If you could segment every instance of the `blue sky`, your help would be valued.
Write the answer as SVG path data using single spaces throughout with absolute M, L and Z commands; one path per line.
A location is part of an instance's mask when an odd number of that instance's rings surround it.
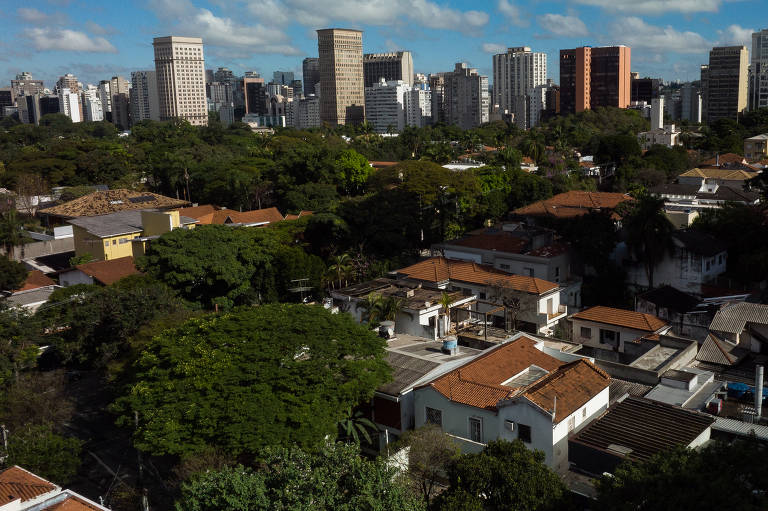
M 415 70 L 424 73 L 452 70 L 454 62 L 466 61 L 490 77 L 493 55 L 508 46 L 526 46 L 549 53 L 548 76 L 559 82 L 558 49 L 578 46 L 624 44 L 632 47 L 632 70 L 648 76 L 686 80 L 697 80 L 699 65 L 706 62 L 708 49 L 715 45 L 745 44 L 750 47 L 751 31 L 768 27 L 767 0 L 376 0 L 364 1 L 342 0 L 34 0 L 22 2 L 0 0 L 0 86 L 7 86 L 16 73 L 27 70 L 51 86 L 58 76 L 71 71 L 87 84 L 119 74 L 129 78 L 131 70 L 153 69 L 151 38 L 166 35 L 198 36 L 204 38 L 206 67 L 226 66 L 239 74 L 252 69 L 269 78 L 274 70 L 294 70 L 300 79 L 302 58 L 317 55 L 315 28 L 342 27 L 364 29 L 364 52 L 412 50 Z

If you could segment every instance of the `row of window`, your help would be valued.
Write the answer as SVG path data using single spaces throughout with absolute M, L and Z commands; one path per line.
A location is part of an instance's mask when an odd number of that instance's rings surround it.
M 471 416 L 468 419 L 468 433 L 469 439 L 475 442 L 483 443 L 483 418 Z M 515 424 L 510 421 L 505 421 L 508 429 L 517 431 L 517 437 L 522 441 L 530 444 L 532 441 L 532 430 L 531 426 L 519 423 Z M 429 407 L 425 407 L 425 412 L 426 422 L 438 426 L 442 429 L 442 410 Z M 583 412 L 586 413 L 586 408 Z

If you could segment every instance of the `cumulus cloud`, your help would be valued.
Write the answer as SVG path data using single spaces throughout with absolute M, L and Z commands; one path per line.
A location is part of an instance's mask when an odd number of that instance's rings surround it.
M 552 36 L 567 37 L 582 37 L 590 34 L 585 24 L 578 17 L 571 15 L 565 15 L 549 13 L 537 17 L 538 24 Z
M 642 14 L 662 14 L 668 12 L 692 13 L 697 12 L 716 12 L 721 4 L 721 0 L 574 0 L 579 4 L 601 7 L 608 10 L 621 11 Z
M 22 31 L 22 36 L 29 40 L 32 47 L 39 51 L 72 51 L 102 53 L 117 53 L 116 49 L 109 41 L 102 37 L 92 37 L 84 32 L 68 29 L 58 29 L 47 27 L 49 28 L 29 28 Z
M 19 18 L 25 23 L 36 25 L 43 25 L 58 24 L 59 20 L 63 19 L 63 16 L 52 16 L 34 8 L 18 8 L 16 12 Z
M 742 45 L 751 46 L 752 34 L 755 30 L 751 28 L 745 28 L 734 24 L 729 26 L 724 30 L 718 30 L 717 32 L 719 37 L 717 45 Z
M 507 0 L 499 0 L 497 4 L 497 9 L 506 19 L 508 21 L 514 25 L 524 27 L 528 25 L 528 21 L 517 6 L 511 3 Z
M 611 28 L 610 32 L 614 39 L 633 48 L 639 48 L 661 53 L 673 52 L 694 54 L 708 51 L 714 45 L 698 33 L 690 31 L 679 31 L 669 25 L 664 27 L 649 24 L 637 17 L 627 17 L 616 22 Z
M 505 53 L 507 49 L 505 45 L 493 43 L 485 43 L 481 46 L 484 53 L 494 54 Z

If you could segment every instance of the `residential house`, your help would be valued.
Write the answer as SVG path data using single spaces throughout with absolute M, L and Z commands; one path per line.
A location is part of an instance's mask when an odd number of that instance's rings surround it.
M 59 272 L 59 281 L 60 285 L 66 287 L 78 284 L 98 284 L 106 286 L 110 285 L 127 276 L 139 274 L 135 266 L 133 256 L 127 256 L 120 258 L 86 263 L 77 265 L 73 268 Z
M 679 175 L 677 180 L 679 184 L 695 186 L 702 190 L 710 189 L 715 185 L 719 185 L 728 186 L 732 188 L 743 188 L 747 181 L 756 177 L 759 172 L 744 170 L 740 168 L 712 167 L 702 167 L 689 170 Z
M 682 445 L 691 448 L 699 447 L 709 440 L 715 417 L 643 398 L 629 396 L 614 404 L 599 417 L 592 421 L 584 428 L 570 437 L 568 441 L 568 461 L 579 471 L 597 477 L 607 473 L 614 473 L 617 466 L 626 461 L 640 463 L 648 460 L 657 453 Z
M 62 488 L 18 466 L 14 465 L 0 472 L 0 511 L 109 511 L 109 509 L 70 490 Z
M 553 230 L 526 226 L 524 223 L 517 222 L 473 232 L 466 236 L 440 244 L 433 245 L 432 250 L 433 255 L 441 255 L 449 259 L 463 260 L 492 266 L 497 269 L 509 273 L 533 277 L 560 284 L 560 302 L 575 310 L 579 309 L 581 304 L 581 279 L 572 274 L 569 249 L 567 244 L 555 238 Z
M 726 271 L 728 253 L 726 244 L 713 237 L 697 230 L 676 230 L 672 235 L 671 252 L 667 252 L 654 269 L 654 286 L 669 285 L 679 290 L 701 296 L 704 287 Z M 636 262 L 623 242 L 618 245 L 614 255 L 618 262 L 627 269 L 627 282 L 639 288 L 649 288 L 648 276 L 644 265 Z
M 574 190 L 556 195 L 552 198 L 536 202 L 514 210 L 511 214 L 526 218 L 533 224 L 537 220 L 545 217 L 556 218 L 570 218 L 585 215 L 591 212 L 609 211 L 616 220 L 620 218 L 614 211 L 618 205 L 624 202 L 633 200 L 628 194 L 620 193 L 598 192 L 578 191 Z
M 489 441 L 499 439 L 512 440 L 519 439 L 530 448 L 543 451 L 546 465 L 560 471 L 568 469 L 568 435 L 582 428 L 608 407 L 610 377 L 588 359 L 561 352 L 548 354 L 541 350 L 541 343 L 520 334 L 511 341 L 493 348 L 455 369 L 415 389 L 415 424 L 417 428 L 428 423 L 437 424 L 445 432 L 455 438 L 464 452 L 478 452 Z
M 531 173 L 535 173 L 539 168 L 535 161 L 531 158 L 527 156 L 524 156 L 521 161 L 520 168 L 525 172 Z
M 60 287 L 56 282 L 39 270 L 31 270 L 20 288 L 13 291 L 5 299 L 6 304 L 25 308 L 33 312 L 48 300 L 51 294 Z
M 742 302 L 723 306 L 715 315 L 709 327 L 710 336 L 715 336 L 716 339 L 726 342 L 733 346 L 740 347 L 755 353 L 768 354 L 768 305 L 754 303 Z
M 524 331 L 552 335 L 556 326 L 567 314 L 567 307 L 560 303 L 560 287 L 556 283 L 528 276 L 510 274 L 490 266 L 467 261 L 449 259 L 442 257 L 432 257 L 413 265 L 396 271 L 399 278 L 435 289 L 461 292 L 465 296 L 474 296 L 478 298 L 474 311 L 482 313 L 494 310 L 493 316 L 497 322 L 505 324 L 513 315 L 515 324 L 512 328 Z
M 714 316 L 717 307 L 713 304 L 681 291 L 671 286 L 661 286 L 636 296 L 635 301 L 635 311 L 655 316 L 669 323 L 671 328 L 671 332 L 676 335 L 693 339 L 703 342 L 707 335 L 709 326 Z
M 760 161 L 768 157 L 768 133 L 744 139 L 744 154 L 745 160 L 752 162 L 753 161 Z
M 680 139 L 681 131 L 673 123 L 662 127 L 643 132 L 638 133 L 638 141 L 642 150 L 644 151 L 648 150 L 654 145 L 662 145 L 669 148 L 683 144 Z
M 49 222 L 54 223 L 74 218 L 83 217 L 101 216 L 119 212 L 141 210 L 149 210 L 162 211 L 187 206 L 189 202 L 160 195 L 149 192 L 138 192 L 122 189 L 114 190 L 100 190 L 61 204 L 38 210 L 38 214 Z
M 703 211 L 722 208 L 725 203 L 736 203 L 746 205 L 755 205 L 759 203 L 760 197 L 758 193 L 746 190 L 742 187 L 736 187 L 703 181 L 701 185 L 672 183 L 659 185 L 651 189 L 651 193 L 665 200 L 665 212 L 672 222 L 677 228 L 687 228 L 698 215 Z
M 243 212 L 210 205 L 205 205 L 178 209 L 178 214 L 191 218 L 196 219 L 200 225 L 225 225 L 249 227 L 259 227 L 283 221 L 284 217 L 276 207 L 247 211 Z M 303 212 L 305 216 L 312 212 Z
M 90 255 L 95 261 L 108 260 L 131 256 L 137 257 L 144 254 L 150 241 L 166 232 L 179 228 L 194 228 L 197 220 L 180 215 L 177 211 L 128 210 L 99 216 L 84 216 L 67 220 L 73 227 L 75 252 L 77 256 Z
M 667 322 L 655 316 L 639 312 L 602 306 L 593 306 L 568 317 L 572 324 L 572 332 L 571 339 L 586 346 L 608 350 L 612 350 L 621 353 L 636 351 L 632 344 L 643 338 L 649 338 L 667 333 L 671 327 Z

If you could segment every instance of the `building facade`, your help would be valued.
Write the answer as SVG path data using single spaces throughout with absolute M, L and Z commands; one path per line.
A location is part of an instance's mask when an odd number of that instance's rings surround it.
M 318 94 L 320 90 L 316 90 L 316 85 L 320 82 L 319 63 L 319 58 L 305 58 L 302 63 L 303 90 L 305 96 L 314 95 Z
M 424 127 L 432 123 L 432 94 L 430 90 L 425 88 L 414 87 L 406 92 L 404 97 L 405 107 L 406 125 L 416 127 Z
M 658 98 L 660 94 L 661 84 L 659 79 L 645 78 L 633 78 L 631 80 L 631 86 L 630 101 L 644 101 L 647 103 L 651 103 L 653 99 Z
M 178 118 L 185 119 L 193 125 L 204 126 L 208 124 L 208 112 L 206 99 L 203 42 L 201 38 L 170 36 L 155 38 L 153 42 L 160 111 L 160 120 L 167 120 Z
M 682 85 L 680 92 L 681 102 L 681 120 L 686 120 L 690 122 L 701 123 L 702 121 L 702 97 L 700 91 L 690 83 Z
M 764 29 L 752 34 L 752 51 L 750 65 L 749 110 L 754 110 L 768 107 L 768 29 Z
M 81 110 L 79 98 L 79 93 L 74 92 L 67 88 L 60 89 L 58 94 L 59 102 L 59 111 L 71 119 L 73 123 L 82 122 Z
M 93 122 L 104 121 L 104 114 L 100 98 L 98 92 L 98 88 L 90 84 L 87 89 L 83 91 L 82 96 L 84 115 L 86 121 Z
M 709 60 L 705 101 L 706 101 L 706 122 L 710 124 L 722 118 L 737 120 L 738 116 L 747 109 L 748 77 L 749 58 L 746 46 L 729 46 L 727 47 L 715 47 L 710 51 Z
M 630 69 L 631 63 L 631 48 L 624 46 L 614 46 L 610 47 L 582 47 L 560 51 L 560 112 L 566 114 L 575 113 L 602 106 L 625 108 L 629 107 L 631 95 Z
M 365 119 L 362 41 L 362 31 L 349 29 L 322 29 L 317 31 L 318 39 L 320 83 L 320 109 L 321 121 L 331 125 L 354 124 L 362 123 Z
M 257 76 L 245 76 L 243 79 L 245 98 L 245 114 L 267 115 L 267 91 L 264 79 Z
M 112 121 L 120 130 L 127 130 L 130 125 L 130 106 L 129 102 L 130 94 L 131 82 L 119 76 L 111 77 L 110 84 L 110 93 L 112 97 Z
M 19 73 L 14 80 L 11 80 L 11 84 L 12 98 L 15 104 L 18 97 L 32 95 L 42 93 L 44 89 L 43 82 L 42 80 L 35 80 L 31 74 L 27 72 Z
M 405 95 L 411 90 L 410 86 L 399 80 L 387 82 L 383 77 L 371 87 L 366 87 L 365 93 L 366 120 L 373 125 L 374 130 L 378 133 L 401 132 L 406 125 L 405 106 Z
M 379 82 L 382 77 L 388 82 L 398 80 L 408 85 L 412 85 L 414 76 L 412 55 L 410 51 L 400 51 L 387 53 L 365 54 L 363 58 L 364 87 L 372 87 Z
M 463 129 L 469 129 L 477 127 L 489 121 L 489 112 L 490 102 L 487 77 L 479 75 L 477 69 L 469 68 L 466 63 L 456 63 L 453 72 L 445 73 L 445 88 L 444 99 L 447 123 L 456 125 Z
M 493 104 L 498 105 L 501 110 L 506 110 L 514 114 L 514 121 L 517 126 L 523 129 L 533 127 L 532 119 L 538 119 L 540 112 L 530 111 L 531 106 L 541 106 L 540 102 L 531 103 L 530 98 L 536 87 L 546 84 L 547 66 L 547 54 L 542 52 L 532 52 L 530 47 L 514 47 L 508 49 L 506 53 L 497 54 L 493 56 Z
M 130 104 L 131 108 L 132 124 L 145 120 L 151 120 L 160 121 L 160 115 L 156 72 L 148 70 L 146 71 L 136 71 L 131 73 L 131 77 Z
M 295 126 L 298 129 L 306 129 L 321 126 L 320 115 L 320 98 L 314 95 L 310 95 L 299 100 L 296 105 Z

